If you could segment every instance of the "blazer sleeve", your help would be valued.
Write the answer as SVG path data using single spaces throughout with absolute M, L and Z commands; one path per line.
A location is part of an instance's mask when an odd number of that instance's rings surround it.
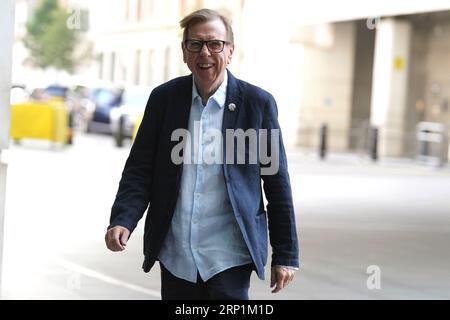
M 136 227 L 138 222 L 142 217 L 149 204 L 153 172 L 158 139 L 159 125 L 161 122 L 161 104 L 155 89 L 151 94 L 148 100 L 142 121 L 124 167 L 115 200 L 112 206 L 109 229 L 115 226 L 122 226 L 128 229 L 131 233 Z
M 270 154 L 270 158 L 278 162 L 278 171 L 260 175 L 263 181 L 263 187 L 267 201 L 267 208 L 269 235 L 272 248 L 272 259 L 271 266 L 279 265 L 295 267 L 299 267 L 299 249 L 291 187 L 289 178 L 287 161 L 280 128 L 277 117 L 278 117 L 277 106 L 274 97 L 270 93 L 265 106 L 263 122 L 263 129 L 267 129 L 267 149 L 269 153 L 273 148 L 275 155 Z M 273 129 L 279 133 L 274 135 L 275 139 L 271 139 Z M 267 167 L 271 164 L 261 164 L 261 167 Z M 272 146 L 273 142 L 278 145 Z

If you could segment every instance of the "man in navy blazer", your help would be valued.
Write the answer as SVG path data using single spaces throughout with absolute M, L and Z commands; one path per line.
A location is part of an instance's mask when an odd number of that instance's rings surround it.
M 184 30 L 182 46 L 184 60 L 193 74 L 174 79 L 154 89 L 150 95 L 143 119 L 125 165 L 116 198 L 112 208 L 110 223 L 105 238 L 106 246 L 113 251 L 123 251 L 130 235 L 147 209 L 144 236 L 144 271 L 148 272 L 157 260 L 161 268 L 161 293 L 163 299 L 247 299 L 251 272 L 255 270 L 259 278 L 263 279 L 268 250 L 267 230 L 272 248 L 271 269 L 271 292 L 278 292 L 292 281 L 299 264 L 299 252 L 294 210 L 286 157 L 277 116 L 276 102 L 271 94 L 253 85 L 235 78 L 226 68 L 231 61 L 234 48 L 232 30 L 228 20 L 213 10 L 202 9 L 188 15 L 179 23 Z M 262 188 L 268 201 L 264 207 Z

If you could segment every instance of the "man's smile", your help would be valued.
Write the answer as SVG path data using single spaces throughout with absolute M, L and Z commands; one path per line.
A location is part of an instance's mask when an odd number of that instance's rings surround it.
M 197 66 L 201 69 L 208 69 L 214 66 L 214 64 L 212 63 L 198 63 Z

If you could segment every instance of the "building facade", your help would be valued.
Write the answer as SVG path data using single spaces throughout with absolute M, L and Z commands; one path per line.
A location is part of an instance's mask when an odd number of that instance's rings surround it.
M 318 148 L 321 126 L 325 124 L 328 129 L 328 144 L 331 151 L 351 151 L 366 150 L 371 142 L 371 128 L 378 129 L 378 148 L 380 156 L 407 157 L 416 157 L 420 151 L 421 145 L 417 138 L 417 127 L 420 122 L 430 122 L 442 125 L 443 129 L 441 148 L 448 150 L 448 137 L 450 125 L 449 103 L 450 95 L 450 60 L 448 56 L 450 45 L 450 7 L 438 2 L 415 7 L 402 6 L 380 9 L 375 17 L 362 10 L 349 16 L 323 18 L 319 14 L 317 23 L 301 24 L 293 30 L 291 41 L 298 44 L 301 52 L 300 88 L 301 94 L 298 112 L 297 145 Z
M 123 86 L 138 85 L 153 87 L 174 77 L 190 73 L 182 60 L 181 45 L 182 34 L 178 22 L 188 13 L 203 7 L 214 8 L 231 18 L 235 37 L 235 50 L 230 70 L 238 76 L 271 92 L 278 102 L 279 118 L 287 145 L 318 149 L 320 138 L 320 128 L 325 124 L 328 129 L 328 146 L 331 151 L 348 152 L 366 150 L 370 144 L 372 128 L 378 129 L 378 149 L 381 156 L 414 157 L 417 153 L 416 127 L 419 122 L 428 121 L 450 126 L 449 102 L 450 92 L 450 61 L 447 57 L 450 44 L 450 3 L 442 0 L 379 3 L 371 1 L 344 0 L 338 2 L 318 0 L 313 3 L 283 0 L 277 2 L 257 0 L 117 0 L 108 2 L 97 0 L 64 0 L 68 7 L 86 9 L 89 13 L 89 25 L 87 39 L 93 44 L 93 60 L 77 69 L 80 78 L 106 80 Z M 17 6 L 28 4 L 28 12 L 37 0 L 16 0 Z M 14 57 L 26 56 L 26 52 L 19 46 L 17 37 Z M 18 21 L 24 21 L 29 14 L 17 9 L 16 16 L 20 14 Z M 14 71 L 24 64 L 25 59 L 15 59 Z M 28 73 L 20 71 L 12 74 L 23 78 Z M 19 23 L 18 34 L 23 33 L 24 25 Z

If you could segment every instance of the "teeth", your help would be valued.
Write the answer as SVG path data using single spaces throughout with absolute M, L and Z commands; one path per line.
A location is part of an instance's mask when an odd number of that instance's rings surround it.
M 200 64 L 198 65 L 202 68 L 207 68 L 212 66 L 212 64 L 202 63 L 204 64 Z

